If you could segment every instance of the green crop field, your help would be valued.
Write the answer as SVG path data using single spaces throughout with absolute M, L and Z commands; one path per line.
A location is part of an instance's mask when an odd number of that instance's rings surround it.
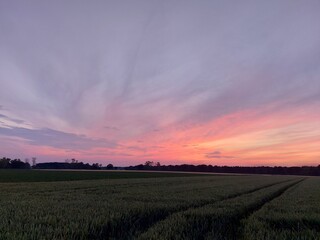
M 7 171 L 0 171 L 0 239 L 137 239 L 320 239 L 320 178 L 288 176 L 241 176 L 199 175 L 174 173 L 112 172 L 99 172 L 31 171 L 27 172 Z
M 134 178 L 148 178 L 171 177 L 194 176 L 201 176 L 204 174 L 191 174 L 180 172 L 182 173 L 151 172 L 118 171 L 93 171 L 83 170 L 85 171 L 77 170 L 59 170 L 61 171 L 53 170 L 32 170 L 34 171 L 26 170 L 11 170 L 7 169 L 3 170 L 0 169 L 0 183 L 3 182 L 45 182 L 64 181 L 83 180 L 106 179 L 111 179 Z

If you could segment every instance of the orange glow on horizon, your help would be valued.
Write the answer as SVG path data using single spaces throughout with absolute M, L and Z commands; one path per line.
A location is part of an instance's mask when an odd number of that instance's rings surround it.
M 263 109 L 254 109 L 239 111 L 199 124 L 171 124 L 158 131 L 140 133 L 130 139 L 123 139 L 115 148 L 97 147 L 89 149 L 75 150 L 60 149 L 44 146 L 36 146 L 23 142 L 20 146 L 26 156 L 51 156 L 54 161 L 62 161 L 68 158 L 76 158 L 83 161 L 107 163 L 112 162 L 123 166 L 140 164 L 148 160 L 159 161 L 163 164 L 181 164 L 185 163 L 194 164 L 229 165 L 247 165 L 251 166 L 264 165 L 283 165 L 287 166 L 296 165 L 318 165 L 320 157 L 320 128 L 319 123 L 320 113 L 314 112 L 312 106 L 307 109 L 292 109 L 285 111 L 272 111 L 272 107 L 268 106 Z M 112 136 L 117 136 L 116 130 Z

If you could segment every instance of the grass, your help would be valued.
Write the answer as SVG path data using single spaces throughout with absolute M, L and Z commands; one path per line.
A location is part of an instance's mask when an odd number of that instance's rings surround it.
M 110 179 L 143 178 L 156 178 L 169 177 L 202 176 L 199 174 L 178 173 L 158 172 L 143 172 L 109 171 L 92 171 L 88 170 L 83 171 L 71 170 L 62 171 L 50 170 L 15 170 L 7 169 L 1 170 L 0 168 L 0 183 L 3 182 L 42 182 L 65 181 L 85 180 L 106 179 Z
M 84 180 L 76 181 L 75 175 L 71 177 L 64 172 L 38 171 L 42 174 L 62 174 L 65 180 L 71 179 L 75 181 L 43 181 L 49 179 L 45 175 L 40 182 L 14 182 L 0 183 L 0 239 L 135 239 L 264 239 L 266 232 L 270 233 L 271 239 L 316 239 L 320 232 L 318 224 L 320 220 L 319 202 L 320 198 L 320 178 L 307 178 L 284 176 L 226 176 L 204 175 L 200 176 L 176 173 L 124 173 L 112 172 L 114 178 L 100 179 L 95 179 L 90 175 L 90 181 Z M 304 228 L 300 235 L 292 235 L 297 230 L 289 227 L 293 221 L 296 227 L 296 223 L 303 224 Z M 87 172 L 75 172 L 86 176 L 81 179 L 87 179 Z M 100 172 L 90 172 L 90 174 L 100 174 Z M 276 230 L 273 224 L 279 226 Z M 36 179 L 41 180 L 38 174 Z M 127 174 L 133 174 L 128 178 Z

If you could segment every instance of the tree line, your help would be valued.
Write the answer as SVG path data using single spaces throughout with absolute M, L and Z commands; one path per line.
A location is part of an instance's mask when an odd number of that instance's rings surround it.
M 284 167 L 280 166 L 270 167 L 265 166 L 255 167 L 231 166 L 227 166 L 197 165 L 186 164 L 178 165 L 162 165 L 158 162 L 147 161 L 143 164 L 121 168 L 127 170 L 142 170 L 165 171 L 201 172 L 223 173 L 254 174 L 296 175 L 316 176 L 320 176 L 320 165 L 316 167 L 314 166 L 290 167 Z M 66 160 L 63 162 L 54 162 L 36 163 L 36 158 L 32 158 L 32 167 L 30 164 L 28 159 L 23 160 L 3 157 L 0 161 L 0 169 L 70 169 L 78 169 L 97 170 L 102 169 L 104 170 L 119 169 L 110 164 L 103 166 L 97 162 L 92 164 L 80 162 L 76 159 Z
M 229 166 L 221 166 L 203 165 L 205 164 L 199 165 L 192 165 L 188 164 L 176 165 L 161 165 L 159 162 L 155 163 L 151 161 L 147 161 L 145 164 L 141 164 L 134 166 L 126 167 L 125 170 L 143 170 L 166 171 L 173 171 L 196 172 L 201 172 L 224 173 L 249 174 L 258 174 L 291 175 L 297 175 L 316 176 L 320 176 L 320 165 L 316 167 L 314 166 L 290 167 L 275 166 L 273 167 L 262 166 L 258 167 Z
M 88 163 L 79 162 L 78 160 L 74 159 L 68 160 L 68 159 L 63 162 L 54 162 L 36 163 L 36 158 L 32 158 L 32 166 L 30 165 L 29 160 L 30 159 L 25 159 L 25 161 L 23 161 L 19 159 L 12 159 L 4 157 L 0 160 L 0 169 L 54 169 L 86 169 L 91 170 L 108 169 L 112 169 L 114 168 L 112 164 L 108 164 L 107 166 L 103 167 L 101 164 L 97 163 L 90 164 Z
M 30 163 L 26 160 L 24 162 L 19 159 L 12 159 L 4 157 L 1 159 L 0 160 L 0 169 L 30 169 L 31 167 Z

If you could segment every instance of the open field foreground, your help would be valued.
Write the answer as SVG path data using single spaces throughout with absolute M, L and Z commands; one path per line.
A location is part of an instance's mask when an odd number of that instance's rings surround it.
M 289 239 L 320 239 L 320 178 L 312 177 L 278 176 L 224 176 L 206 175 L 198 176 L 181 174 L 175 177 L 168 177 L 166 172 L 162 177 L 156 175 L 143 178 L 142 173 L 126 176 L 119 172 L 111 178 L 77 181 L 69 175 L 68 181 L 53 181 L 43 175 L 43 183 L 39 177 L 36 182 L 18 182 L 11 178 L 9 182 L 0 182 L 0 239 L 153 239 Z M 76 174 L 87 174 L 85 171 Z

